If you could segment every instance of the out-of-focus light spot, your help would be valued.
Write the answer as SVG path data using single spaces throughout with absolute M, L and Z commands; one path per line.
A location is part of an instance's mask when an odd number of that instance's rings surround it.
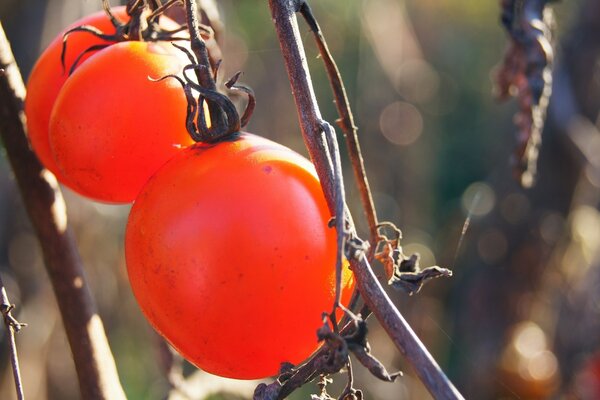
M 567 127 L 568 135 L 583 154 L 589 163 L 597 168 L 600 167 L 600 136 L 598 133 L 598 126 L 588 119 L 581 117 L 575 117 L 577 118 L 572 118 Z
M 407 16 L 405 3 L 394 0 L 368 0 L 363 2 L 363 27 L 379 64 L 390 80 L 395 83 L 398 73 L 398 68 L 409 60 L 422 59 L 423 54 L 410 20 Z
M 421 114 L 417 108 L 411 104 L 404 102 L 397 101 L 392 103 L 385 107 L 380 116 L 380 129 L 384 136 L 391 142 L 398 145 L 406 146 L 415 142 L 421 134 L 423 129 L 423 119 Z
M 558 365 L 555 355 L 550 351 L 546 350 L 536 354 L 528 360 L 527 367 L 527 375 L 534 380 L 542 381 L 550 379 L 557 373 Z
M 73 282 L 73 286 L 78 289 L 81 289 L 83 286 L 83 280 L 82 278 L 78 276 L 79 277 L 74 278 Z
M 422 243 L 410 243 L 408 244 L 403 244 L 403 251 L 406 256 L 409 256 L 413 254 L 420 254 L 420 267 L 427 267 L 437 265 L 434 253 L 429 247 Z
M 419 103 L 424 103 L 436 98 L 440 84 L 440 79 L 436 71 L 425 61 L 421 59 L 409 59 L 398 67 L 393 83 L 397 91 L 407 99 L 412 102 Z
M 510 385 L 512 394 L 520 398 L 542 399 L 548 398 L 559 383 L 559 367 L 556 357 L 548 347 L 548 341 L 546 335 L 538 325 L 532 321 L 526 321 L 516 325 L 512 330 L 511 339 L 503 350 L 500 365 L 504 380 Z
M 524 195 L 520 193 L 511 193 L 502 200 L 500 204 L 500 208 L 501 214 L 506 221 L 512 224 L 516 224 L 521 221 L 526 217 L 530 210 L 530 203 L 528 198 Z
M 547 343 L 545 334 L 539 326 L 531 321 L 520 323 L 515 329 L 513 341 L 514 346 L 521 356 L 525 358 L 530 358 L 547 349 Z
M 462 205 L 467 214 L 478 216 L 482 216 L 488 214 L 493 208 L 495 204 L 495 194 L 493 189 L 488 184 L 481 182 L 475 182 L 466 189 L 462 196 Z
M 572 223 L 572 227 L 571 227 L 574 239 L 580 243 L 582 253 L 588 262 L 591 262 L 596 255 L 600 241 L 600 213 L 594 208 L 587 206 L 578 206 L 573 212 Z
M 564 226 L 564 219 L 560 214 L 556 213 L 549 213 L 541 219 L 540 228 L 540 233 L 542 238 L 549 244 L 553 244 L 557 242 L 560 238 L 563 232 Z
M 489 264 L 492 264 L 502 259 L 502 257 L 506 254 L 508 247 L 507 239 L 501 231 L 495 228 L 490 228 L 481 235 L 477 243 L 478 252 L 483 261 Z
M 590 263 L 585 260 L 582 255 L 580 246 L 576 242 L 571 242 L 567 247 L 562 256 L 560 264 L 562 272 L 563 272 L 569 281 L 574 281 L 584 276 L 590 267 Z
M 590 183 L 596 187 L 600 187 L 600 168 L 597 167 L 590 164 L 588 164 L 585 169 L 585 174 Z
M 600 216 L 595 208 L 587 206 L 580 206 L 575 210 L 572 223 L 573 233 L 579 240 L 588 240 L 596 242 L 600 239 Z

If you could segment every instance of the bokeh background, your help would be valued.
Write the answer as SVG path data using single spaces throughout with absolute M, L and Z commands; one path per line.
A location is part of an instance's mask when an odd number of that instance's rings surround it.
M 506 37 L 499 23 L 499 2 L 459 0 L 313 0 L 311 4 L 342 72 L 357 122 L 367 170 L 380 219 L 393 221 L 403 230 L 405 252 L 420 252 L 422 264 L 452 267 L 455 276 L 429 284 L 416 296 L 390 293 L 414 329 L 464 395 L 471 399 L 600 399 L 600 138 L 598 115 L 600 104 L 600 0 L 573 0 L 553 4 L 558 28 L 554 89 L 540 155 L 538 183 L 533 189 L 523 190 L 512 180 L 510 162 L 513 145 L 515 103 L 499 104 L 493 99 L 492 75 L 506 48 Z M 165 348 L 141 315 L 128 285 L 122 245 L 128 207 L 93 203 L 65 189 L 69 216 L 106 329 L 125 391 L 130 399 L 195 398 L 250 398 L 255 382 L 225 382 L 183 365 L 188 380 L 181 391 L 172 391 L 164 370 Z M 19 319 L 30 325 L 17 336 L 27 399 L 79 399 L 73 363 L 38 245 L 4 154 L 0 159 L 0 271 Z M 269 137 L 305 154 L 292 98 L 266 0 L 218 0 L 224 27 L 222 76 L 243 70 L 243 81 L 254 89 L 259 104 L 247 130 Z M 100 0 L 1 0 L 0 16 L 25 80 L 39 54 L 63 26 L 101 7 Z M 424 399 L 431 398 L 374 319 L 370 321 L 372 351 L 391 370 L 404 370 L 406 375 L 394 384 L 379 382 L 357 366 L 357 385 L 370 399 Z M 301 24 L 317 95 L 325 118 L 332 122 L 337 118 L 324 71 L 309 30 Z M 14 399 L 5 332 L 0 329 L 0 399 Z M 348 201 L 361 231 L 366 231 L 350 170 L 346 172 Z M 291 396 L 296 399 L 309 398 L 316 388 L 308 387 Z M 346 384 L 342 373 L 331 388 Z M 235 394 L 216 394 L 222 387 Z

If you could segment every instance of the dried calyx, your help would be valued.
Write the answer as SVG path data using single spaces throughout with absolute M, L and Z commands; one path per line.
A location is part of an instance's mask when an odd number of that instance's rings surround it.
M 150 42 L 155 41 L 188 42 L 191 46 L 185 46 L 174 43 L 172 44 L 185 53 L 191 62 L 185 67 L 181 76 L 173 75 L 163 77 L 158 81 L 168 78 L 176 78 L 182 86 L 188 103 L 186 122 L 186 127 L 192 138 L 198 142 L 213 143 L 228 139 L 236 135 L 242 127 L 248 123 L 254 109 L 255 103 L 254 92 L 249 88 L 237 83 L 241 73 L 237 73 L 224 84 L 227 89 L 244 93 L 249 97 L 241 119 L 230 97 L 217 91 L 216 78 L 220 62 L 214 60 L 214 54 L 208 55 L 206 41 L 214 41 L 214 30 L 209 26 L 202 24 L 198 21 L 198 10 L 195 0 L 170 0 L 164 3 L 159 0 L 130 0 L 125 8 L 129 18 L 127 22 L 121 21 L 112 11 L 108 0 L 102 0 L 103 8 L 115 29 L 111 34 L 90 25 L 82 25 L 69 30 L 64 34 L 61 61 L 64 69 L 72 73 L 86 55 L 103 49 L 117 42 L 133 40 Z M 69 36 L 81 32 L 92 34 L 107 43 L 93 45 L 79 54 L 71 66 L 64 65 Z M 174 29 L 166 30 L 159 25 L 159 17 L 170 11 L 176 6 L 180 7 L 185 6 L 187 24 L 180 25 Z M 207 111 L 204 106 L 205 102 L 209 106 Z M 190 76 L 190 72 L 194 73 L 195 77 Z
M 174 45 L 186 54 L 191 63 L 183 69 L 183 78 L 173 75 L 167 76 L 175 79 L 182 85 L 188 104 L 186 118 L 186 127 L 191 137 L 197 142 L 214 143 L 232 138 L 239 132 L 240 128 L 248 123 L 254 109 L 255 103 L 254 93 L 250 88 L 236 84 L 241 72 L 236 73 L 225 85 L 228 89 L 245 93 L 248 97 L 246 108 L 241 119 L 231 99 L 226 95 L 218 91 L 216 83 L 220 62 L 212 66 L 206 44 L 198 18 L 196 0 L 185 0 L 187 25 L 190 35 L 191 51 L 182 46 Z M 206 115 L 205 102 L 207 103 L 209 116 Z M 190 76 L 189 72 L 194 72 L 195 77 Z
M 114 28 L 114 32 L 105 32 L 91 25 L 81 25 L 67 31 L 63 36 L 63 45 L 61 55 L 61 62 L 65 71 L 68 66 L 69 74 L 72 73 L 86 54 L 93 53 L 118 42 L 134 40 L 151 42 L 156 41 L 189 41 L 186 25 L 180 25 L 174 29 L 166 30 L 159 25 L 159 18 L 173 6 L 180 2 L 171 0 L 164 4 L 157 1 L 130 0 L 126 8 L 126 12 L 129 17 L 127 23 L 120 20 L 112 11 L 108 0 L 102 0 L 103 8 Z M 67 50 L 69 37 L 76 33 L 86 33 L 91 34 L 107 42 L 106 43 L 92 46 L 83 51 L 70 66 L 65 65 L 65 58 Z M 212 28 L 201 24 L 201 33 L 206 38 L 210 38 L 213 34 Z
M 386 272 L 388 279 L 388 284 L 398 290 L 401 290 L 410 295 L 418 293 L 426 282 L 434 278 L 452 276 L 452 271 L 448 269 L 437 266 L 433 266 L 421 268 L 419 264 L 420 254 L 405 255 L 401 246 L 400 241 L 402 237 L 401 231 L 391 222 L 383 222 L 378 225 L 378 229 L 380 233 L 379 239 L 375 253 L 375 258 L 382 263 Z

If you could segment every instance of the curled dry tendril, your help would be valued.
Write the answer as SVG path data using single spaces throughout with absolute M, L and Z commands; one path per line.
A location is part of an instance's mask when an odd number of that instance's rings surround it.
M 171 7 L 180 2 L 180 0 L 172 0 L 162 5 L 150 3 L 150 14 L 145 13 L 146 2 L 141 0 L 129 3 L 127 7 L 127 14 L 132 18 L 126 23 L 120 20 L 112 11 L 108 0 L 102 0 L 103 9 L 114 28 L 114 32 L 107 33 L 91 25 L 81 25 L 68 30 L 64 33 L 61 54 L 61 64 L 63 68 L 63 72 L 68 70 L 68 75 L 72 74 L 85 55 L 101 50 L 117 42 L 133 40 L 140 40 L 148 42 L 165 41 L 190 41 L 186 35 L 176 36 L 178 34 L 186 31 L 187 27 L 183 25 L 171 30 L 162 29 L 159 25 L 158 20 L 159 16 Z M 77 33 L 90 34 L 105 42 L 91 46 L 78 54 L 73 63 L 67 68 L 66 63 L 66 57 L 68 46 L 68 40 L 71 35 Z M 212 28 L 200 24 L 200 33 L 206 37 L 210 37 L 213 33 Z
M 216 90 L 208 89 L 198 84 L 188 72 L 203 71 L 210 67 L 198 63 L 194 54 L 185 47 L 172 43 L 187 56 L 190 62 L 182 71 L 182 77 L 171 74 L 157 80 L 161 81 L 168 78 L 174 78 L 179 82 L 183 89 L 187 100 L 186 127 L 191 137 L 198 142 L 214 143 L 222 140 L 239 131 L 241 127 L 247 124 L 254 110 L 255 102 L 254 92 L 248 87 L 236 84 L 241 72 L 236 73 L 225 85 L 228 89 L 240 91 L 248 95 L 248 102 L 241 119 L 232 101 L 224 94 L 220 93 Z M 212 120 L 209 126 L 204 105 L 205 101 L 217 106 L 224 114 L 224 124 Z M 214 72 L 218 73 L 218 64 Z M 199 94 L 194 97 L 194 91 Z

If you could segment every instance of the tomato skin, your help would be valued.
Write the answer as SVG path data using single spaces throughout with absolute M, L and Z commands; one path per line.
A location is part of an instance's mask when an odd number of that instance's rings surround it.
M 282 361 L 300 363 L 318 347 L 316 331 L 322 325 L 321 312 L 330 311 L 334 300 L 336 243 L 335 229 L 327 227 L 330 214 L 312 164 L 290 149 L 251 134 L 243 133 L 235 140 L 212 145 L 197 144 L 181 152 L 160 169 L 148 182 L 134 203 L 127 225 L 125 245 L 127 267 L 131 285 L 142 310 L 154 327 L 188 360 L 209 373 L 238 379 L 255 379 L 277 374 Z M 354 283 L 351 273 L 346 267 L 343 279 L 343 301 L 348 302 Z
M 50 145 L 59 169 L 67 178 L 76 192 L 95 200 L 113 203 L 125 203 L 133 201 L 149 177 L 163 164 L 182 148 L 194 144 L 185 127 L 187 101 L 180 85 L 174 78 L 156 82 L 150 79 L 179 73 L 188 62 L 184 54 L 169 43 L 122 42 L 113 45 L 97 53 L 89 61 L 78 68 L 64 85 L 57 99 L 51 115 L 49 128 Z
M 114 33 L 115 29 L 103 10 L 83 18 L 72 24 L 57 36 L 40 56 L 32 70 L 27 83 L 27 94 L 24 107 L 27 120 L 28 136 L 33 149 L 44 166 L 54 173 L 61 182 L 70 185 L 58 168 L 51 151 L 48 136 L 48 128 L 51 111 L 60 90 L 68 77 L 68 71 L 75 60 L 82 52 L 93 45 L 109 43 L 89 33 L 79 32 L 69 35 L 65 63 L 66 72 L 62 70 L 61 57 L 63 36 L 66 31 L 80 25 L 91 25 L 108 34 Z M 112 10 L 115 16 L 125 22 L 129 19 L 124 7 L 114 7 Z M 82 58 L 81 63 L 85 62 L 93 53 L 89 53 Z

